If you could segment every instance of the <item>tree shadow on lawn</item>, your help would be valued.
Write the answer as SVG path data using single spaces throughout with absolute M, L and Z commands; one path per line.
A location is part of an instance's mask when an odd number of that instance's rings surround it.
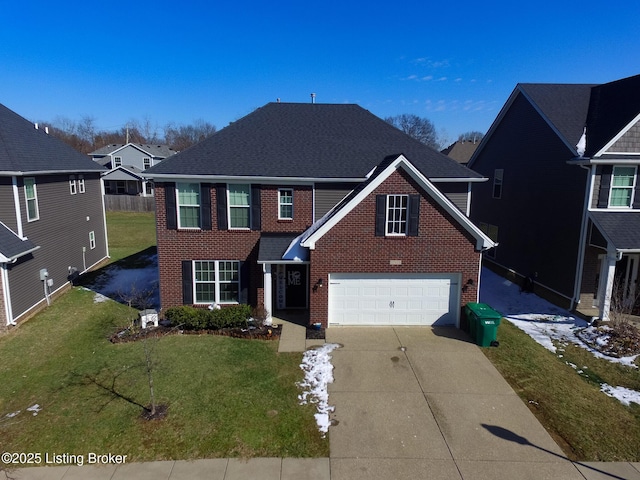
M 93 271 L 85 273 L 72 281 L 74 285 L 86 288 L 118 302 L 141 309 L 148 308 L 159 309 L 159 304 L 157 250 L 154 246 Z

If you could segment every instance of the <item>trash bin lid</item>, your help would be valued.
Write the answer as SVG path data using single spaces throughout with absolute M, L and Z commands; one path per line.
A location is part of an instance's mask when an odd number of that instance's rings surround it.
M 501 314 L 495 310 L 487 304 L 481 303 L 470 302 L 465 305 L 471 311 L 479 318 L 485 318 L 498 319 L 502 318 L 502 314 Z

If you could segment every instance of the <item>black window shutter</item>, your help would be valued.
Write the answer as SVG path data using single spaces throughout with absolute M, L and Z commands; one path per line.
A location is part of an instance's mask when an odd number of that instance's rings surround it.
M 408 214 L 407 212 L 408 217 L 407 236 L 418 236 L 419 219 L 420 211 L 420 195 L 415 194 L 413 195 L 409 195 Z
M 167 229 L 173 230 L 177 229 L 177 220 L 176 197 L 176 190 L 175 183 L 164 183 L 165 199 L 166 221 Z
M 600 185 L 598 201 L 597 208 L 606 208 L 608 207 L 611 178 L 613 166 L 609 165 L 604 165 L 601 167 L 600 178 Z
M 193 282 L 192 267 L 192 261 L 186 260 L 182 262 L 182 288 L 183 304 L 188 305 L 193 304 L 193 290 L 192 286 Z
M 375 231 L 375 236 L 385 236 L 386 209 L 386 195 L 376 195 L 376 208 Z
M 227 189 L 226 184 L 217 184 L 216 189 L 216 196 L 217 202 L 216 206 L 218 229 L 221 230 L 228 230 L 227 211 Z
M 239 299 L 239 303 L 244 304 L 248 304 L 248 296 L 249 274 L 249 262 L 240 262 L 240 276 Z
M 212 230 L 211 211 L 211 185 L 207 183 L 203 183 L 200 187 L 200 200 L 201 204 L 200 209 L 201 218 L 200 221 L 201 225 L 201 229 L 206 230 Z
M 640 209 L 640 180 L 636 172 L 636 184 L 634 194 L 634 199 L 632 207 L 634 209 Z
M 255 184 L 251 184 L 251 230 L 261 230 L 261 185 Z

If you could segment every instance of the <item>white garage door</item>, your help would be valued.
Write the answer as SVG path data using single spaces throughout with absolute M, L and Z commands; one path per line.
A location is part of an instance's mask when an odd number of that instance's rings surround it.
M 329 324 L 344 325 L 458 325 L 460 306 L 459 274 L 372 274 L 334 273 L 329 276 Z

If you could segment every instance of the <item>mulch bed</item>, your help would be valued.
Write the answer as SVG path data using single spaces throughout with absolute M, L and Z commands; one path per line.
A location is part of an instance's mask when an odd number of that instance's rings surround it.
M 314 339 L 320 340 L 324 340 L 325 338 L 325 329 L 321 328 L 307 327 L 306 332 L 306 339 L 309 340 L 316 340 Z
M 109 337 L 110 343 L 125 343 L 142 340 L 148 338 L 154 338 L 169 335 L 218 335 L 236 338 L 268 340 L 274 340 L 279 339 L 281 332 L 281 327 L 277 325 L 269 326 L 251 327 L 247 329 L 238 327 L 213 330 L 181 330 L 174 327 L 159 326 L 145 329 L 141 329 L 137 327 L 133 329 L 129 328 L 120 330 Z

